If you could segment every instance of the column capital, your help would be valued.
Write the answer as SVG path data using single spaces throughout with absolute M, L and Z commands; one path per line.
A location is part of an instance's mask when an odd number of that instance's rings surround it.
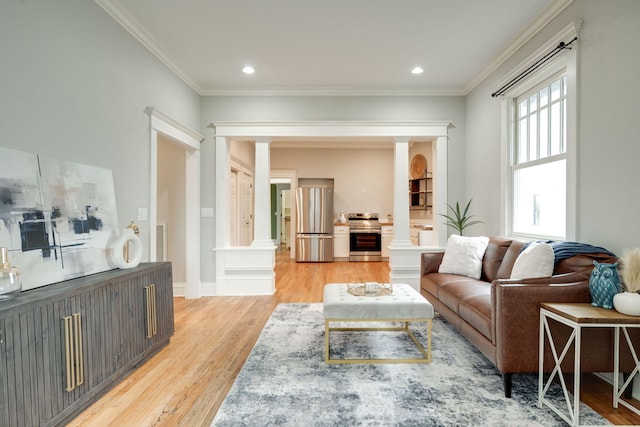
M 393 138 L 395 143 L 409 143 L 411 138 L 412 137 L 406 136 L 396 136 Z

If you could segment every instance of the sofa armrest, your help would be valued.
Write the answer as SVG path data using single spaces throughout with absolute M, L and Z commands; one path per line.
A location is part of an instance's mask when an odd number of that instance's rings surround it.
M 537 371 L 539 332 L 539 320 L 540 304 L 544 302 L 561 302 L 584 303 L 590 302 L 589 279 L 575 281 L 575 277 L 580 277 L 580 272 L 538 279 L 512 280 L 495 280 L 491 285 L 492 305 L 492 327 L 495 332 L 496 358 L 496 365 L 503 372 L 532 372 Z
M 444 251 L 431 251 L 422 253 L 421 260 L 421 277 L 427 274 L 432 273 L 437 273 L 442 260 L 444 255 Z

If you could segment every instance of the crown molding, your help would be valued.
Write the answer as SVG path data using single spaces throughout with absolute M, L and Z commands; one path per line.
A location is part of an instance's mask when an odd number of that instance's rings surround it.
M 226 88 L 205 88 L 199 93 L 203 96 L 388 96 L 408 97 L 413 96 L 465 96 L 464 90 L 456 90 L 414 87 L 401 89 L 395 88 L 365 87 L 309 87 L 287 88 L 277 88 L 259 87 L 250 89 L 239 87 L 230 87 Z
M 549 6 L 538 15 L 531 24 L 520 33 L 510 45 L 467 85 L 463 92 L 465 96 L 492 74 L 501 65 L 517 51 L 521 48 L 539 32 L 553 19 L 557 16 L 575 0 L 557 0 L 552 2 Z
M 152 35 L 145 31 L 138 21 L 123 9 L 117 0 L 93 0 L 138 41 L 190 87 L 200 96 L 466 96 L 536 34 L 555 17 L 575 0 L 555 0 L 535 18 L 533 22 L 519 34 L 513 42 L 463 89 L 412 88 L 346 87 L 316 87 L 280 88 L 261 87 L 248 89 L 244 87 L 202 87 L 177 64 L 162 45 Z
M 401 89 L 393 88 L 367 87 L 308 87 L 286 88 L 260 87 L 248 89 L 244 87 L 231 87 L 219 88 L 215 87 L 203 88 L 180 67 L 157 39 L 143 29 L 142 25 L 125 10 L 121 6 L 117 0 L 93 0 L 147 49 L 200 96 L 463 96 L 464 92 L 460 90 L 445 90 L 434 88 L 405 88 Z
M 533 64 L 552 50 L 556 48 L 560 42 L 567 42 L 574 37 L 578 37 L 580 29 L 582 25 L 582 21 L 575 21 L 570 23 L 559 32 L 552 37 L 506 75 L 496 82 L 495 87 L 501 87 L 506 84 L 517 76 L 522 73 Z M 575 47 L 579 46 L 579 39 L 576 44 L 571 47 Z M 558 58 L 563 55 L 557 55 Z M 550 63 L 554 61 L 553 59 Z
M 154 37 L 144 30 L 137 20 L 136 20 L 122 8 L 116 0 L 93 0 L 103 9 L 137 40 L 175 74 L 201 96 L 201 90 L 198 84 L 174 61 L 166 50 Z

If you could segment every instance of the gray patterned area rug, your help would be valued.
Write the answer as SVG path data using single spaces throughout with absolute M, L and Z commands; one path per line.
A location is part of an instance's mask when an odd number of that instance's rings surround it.
M 277 306 L 213 421 L 212 426 L 523 426 L 565 426 L 565 422 L 549 409 L 537 407 L 537 375 L 514 375 L 512 399 L 504 398 L 501 375 L 490 362 L 444 320 L 436 315 L 432 327 L 432 362 L 428 364 L 327 365 L 324 361 L 324 321 L 321 303 L 306 304 L 281 304 Z M 406 357 L 421 357 L 408 335 L 400 332 L 331 332 L 331 358 Z M 610 423 L 585 405 L 580 406 L 580 425 L 606 425 Z M 412 331 L 426 345 L 426 323 L 412 324 Z M 551 399 L 562 399 L 561 388 L 553 386 Z

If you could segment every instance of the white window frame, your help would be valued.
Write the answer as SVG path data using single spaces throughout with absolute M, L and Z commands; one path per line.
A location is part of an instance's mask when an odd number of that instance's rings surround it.
M 577 240 L 577 142 L 578 138 L 577 113 L 577 89 L 578 85 L 577 76 L 578 47 L 575 41 L 570 49 L 566 49 L 559 53 L 543 67 L 508 90 L 504 95 L 501 106 L 502 112 L 502 157 L 501 190 L 502 234 L 515 238 L 548 238 L 548 236 L 525 235 L 515 233 L 513 229 L 513 181 L 514 175 L 512 166 L 515 158 L 515 146 L 514 123 L 516 111 L 515 99 L 520 96 L 530 91 L 555 75 L 562 73 L 566 74 L 567 99 L 566 112 L 566 205 L 565 236 L 560 236 L 565 240 Z M 502 86 L 526 69 L 540 58 L 553 49 L 562 41 L 566 42 L 577 36 L 578 29 L 576 25 L 572 23 L 545 44 L 498 83 L 498 87 Z

